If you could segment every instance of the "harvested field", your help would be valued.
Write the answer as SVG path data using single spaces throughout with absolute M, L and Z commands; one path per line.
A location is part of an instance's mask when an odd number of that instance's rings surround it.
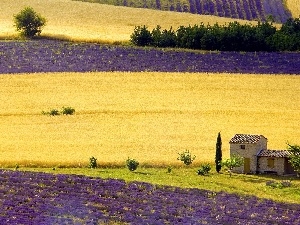
M 214 160 L 215 142 L 218 131 L 222 132 L 224 157 L 228 156 L 228 141 L 236 133 L 256 133 L 265 135 L 269 140 L 269 149 L 286 149 L 286 141 L 297 143 L 300 134 L 298 130 L 300 118 L 299 110 L 300 100 L 299 77 L 291 75 L 259 75 L 192 73 L 188 74 L 152 72 L 133 73 L 123 72 L 112 72 L 108 73 L 61 73 L 4 75 L 0 76 L 1 95 L 0 108 L 0 129 L 2 130 L 0 152 L 1 163 L 17 163 L 26 164 L 35 163 L 52 165 L 65 164 L 81 165 L 88 162 L 89 157 L 94 156 L 103 164 L 112 163 L 121 164 L 129 157 L 136 157 L 141 163 L 155 165 L 176 164 L 177 153 L 187 149 L 197 156 L 197 162 Z M 64 106 L 70 106 L 76 109 L 76 114 L 72 116 L 47 116 L 40 113 L 55 108 L 59 109 Z

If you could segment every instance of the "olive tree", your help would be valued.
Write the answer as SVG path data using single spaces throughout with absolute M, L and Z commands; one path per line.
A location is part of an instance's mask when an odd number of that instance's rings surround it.
M 27 7 L 22 10 L 16 15 L 14 15 L 14 21 L 16 29 L 21 33 L 21 35 L 27 38 L 33 38 L 34 36 L 38 36 L 42 32 L 42 28 L 44 27 L 46 23 L 46 19 L 37 13 L 31 7 Z

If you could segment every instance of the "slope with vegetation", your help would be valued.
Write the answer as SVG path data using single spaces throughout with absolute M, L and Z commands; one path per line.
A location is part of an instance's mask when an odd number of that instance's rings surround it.
M 69 0 L 50 0 L 44 1 L 26 0 L 28 1 L 17 0 L 13 1 L 9 0 L 0 0 L 0 8 L 6 9 L 0 15 L 0 38 L 4 39 L 15 38 L 17 33 L 13 23 L 13 16 L 20 12 L 24 7 L 31 6 L 37 12 L 47 19 L 47 25 L 42 32 L 41 36 L 76 41 L 101 42 L 111 43 L 118 42 L 128 42 L 135 26 L 145 25 L 151 29 L 153 29 L 158 25 L 165 29 L 172 27 L 175 29 L 181 26 L 185 26 L 203 23 L 206 24 L 213 24 L 217 22 L 221 25 L 230 22 L 237 21 L 243 24 L 251 22 L 247 21 L 214 16 L 185 13 L 170 12 L 147 9 L 139 9 L 126 7 L 114 6 L 102 4 L 94 4 Z
M 269 145 L 282 146 L 288 140 L 295 143 L 300 135 L 296 126 L 299 120 L 299 53 L 278 53 L 212 52 L 163 50 L 74 43 L 44 40 L 42 35 L 42 40 L 24 41 L 4 41 L 0 43 L 1 65 L 0 88 L 0 121 L 1 132 L 0 161 L 2 166 L 15 164 L 15 170 L 24 170 L 23 166 L 53 166 L 45 169 L 39 168 L 35 169 L 46 173 L 0 170 L 1 189 L 0 196 L 0 223 L 23 224 L 103 224 L 135 224 L 156 222 L 162 224 L 192 223 L 207 224 L 250 224 L 299 223 L 299 180 L 292 178 L 285 180 L 279 177 L 233 175 L 230 180 L 224 169 L 210 175 L 211 166 L 207 163 L 213 160 L 215 133 L 220 130 L 226 141 L 237 129 L 243 132 L 258 131 L 277 141 Z M 62 29 L 68 30 L 87 20 L 69 20 L 53 27 L 53 37 L 57 38 Z M 61 4 L 72 6 L 70 0 L 50 0 L 46 3 L 57 7 Z M 177 159 L 185 163 L 185 168 L 176 164 L 176 153 L 184 149 Z M 230 169 L 235 165 L 226 160 L 219 165 L 225 165 Z M 220 74 L 218 69 L 225 71 L 229 69 L 236 74 Z M 75 3 L 79 6 L 92 8 L 89 3 Z M 262 71 L 284 75 L 259 75 Z M 299 166 L 298 152 L 292 160 Z M 86 30 L 98 26 L 83 24 Z M 81 168 L 62 169 L 69 165 Z M 193 166 L 197 166 L 201 164 L 198 174 Z M 260 198 L 267 198 L 288 203 L 282 203 Z M 88 14 L 76 8 L 76 13 Z M 177 73 L 166 73 L 161 71 L 174 71 L 174 67 Z M 126 165 L 130 171 L 125 171 L 124 164 L 126 158 Z M 105 168 L 110 165 L 123 168 Z M 85 167 L 90 156 L 89 168 Z M 88 175 L 78 177 L 74 173 Z M 144 166 L 136 172 L 139 164 Z M 200 70 L 206 73 L 191 73 Z M 4 4 L 14 4 L 4 0 Z M 239 193 L 230 194 L 221 191 Z M 87 40 L 94 40 L 88 35 Z M 70 172 L 74 175 L 63 175 Z M 256 206 L 249 209 L 248 205 Z M 129 72 L 133 70 L 143 72 Z
M 280 23 L 284 22 L 291 17 L 291 12 L 286 6 L 284 0 L 142 0 L 80 0 L 78 1 L 94 2 L 104 4 L 109 4 L 117 6 L 124 6 L 140 8 L 148 8 L 160 10 L 183 12 L 187 12 L 195 14 L 208 15 L 213 15 L 221 17 L 234 18 L 248 20 L 254 20 L 265 21 L 270 19 Z

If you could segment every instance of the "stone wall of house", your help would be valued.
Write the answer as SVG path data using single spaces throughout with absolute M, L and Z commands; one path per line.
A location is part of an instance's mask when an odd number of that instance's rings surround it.
M 241 143 L 235 144 L 231 143 L 230 146 L 230 156 L 234 155 L 232 154 L 237 154 L 244 158 L 250 158 L 250 172 L 252 173 L 256 173 L 257 171 L 257 154 L 260 150 L 265 149 L 267 149 L 267 140 L 266 138 L 262 136 L 260 140 L 256 143 L 248 143 L 250 144 L 245 143 Z M 240 173 L 244 173 L 244 164 L 243 166 L 236 168 L 232 171 Z M 241 149 L 241 145 L 245 145 L 245 149 Z
M 244 158 L 250 158 L 250 171 L 253 173 L 255 173 L 256 169 L 256 159 L 257 149 L 256 151 L 257 144 L 231 144 L 230 149 L 230 156 L 237 154 Z M 243 173 L 244 173 L 244 164 L 243 166 L 235 168 L 234 167 L 234 172 Z M 245 145 L 245 149 L 241 149 L 241 145 Z
M 283 175 L 285 173 L 284 166 L 285 165 L 284 160 L 286 159 L 282 158 L 276 158 L 262 157 L 258 157 L 258 162 L 259 166 L 258 168 L 258 172 L 263 173 L 267 172 L 265 171 L 270 171 L 277 172 L 278 175 Z M 274 159 L 274 166 L 273 168 L 268 166 L 268 159 Z

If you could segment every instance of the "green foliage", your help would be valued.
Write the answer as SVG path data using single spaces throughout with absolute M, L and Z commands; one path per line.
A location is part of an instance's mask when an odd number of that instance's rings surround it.
M 239 167 L 243 165 L 244 162 L 243 157 L 240 156 L 236 154 L 230 157 L 230 158 L 225 160 L 221 162 L 221 165 L 227 167 L 230 174 L 230 176 L 231 176 L 233 168 Z
M 27 7 L 20 11 L 17 15 L 14 15 L 14 21 L 17 31 L 20 31 L 21 35 L 28 38 L 33 38 L 34 36 L 38 36 L 42 32 L 42 28 L 44 27 L 46 23 L 46 19 L 42 17 L 42 16 L 38 14 L 31 7 Z
M 151 33 L 152 38 L 152 42 L 151 45 L 157 47 L 175 47 L 176 45 L 176 35 L 175 31 L 174 31 L 171 26 L 170 30 L 165 30 L 161 31 L 161 27 L 158 25 Z
M 17 170 L 21 167 L 17 164 L 16 163 L 15 170 Z
M 289 150 L 291 154 L 289 158 L 289 162 L 290 162 L 294 170 L 297 172 L 297 176 L 299 176 L 300 174 L 300 146 L 298 145 L 292 145 L 288 144 L 288 150 Z
M 43 116 L 44 115 L 48 115 L 53 116 L 60 115 L 60 114 L 59 110 L 55 109 L 51 109 L 50 111 L 46 112 L 47 111 L 42 111 Z
M 65 115 L 73 115 L 75 113 L 75 109 L 71 107 L 63 107 L 62 110 L 62 114 Z
M 200 165 L 200 167 L 197 173 L 199 175 L 205 175 L 209 173 L 211 169 L 211 167 L 209 163 L 204 164 Z
M 268 186 L 274 188 L 278 188 L 283 189 L 281 188 L 291 187 L 292 184 L 290 180 L 284 180 L 280 182 L 276 182 L 271 180 L 266 182 L 266 186 Z
M 63 114 L 64 115 L 73 115 L 75 113 L 75 109 L 71 107 L 62 107 L 62 110 L 60 111 L 57 109 L 51 109 L 51 110 L 47 112 L 48 111 L 42 111 L 42 114 L 45 115 L 55 116 Z
M 268 42 L 272 49 L 272 50 L 277 51 L 299 51 L 300 49 L 300 18 L 296 18 L 294 19 L 289 19 L 283 24 L 281 28 L 278 32 L 268 39 Z
M 141 46 L 147 46 L 152 45 L 153 40 L 150 30 L 149 32 L 147 28 L 144 24 L 144 26 L 136 26 L 133 33 L 130 37 L 131 38 L 130 40 L 134 45 Z
M 280 30 L 276 30 L 276 27 L 271 22 L 260 22 L 256 25 L 246 24 L 241 24 L 237 22 L 230 22 L 229 24 L 221 26 L 217 23 L 212 26 L 209 24 L 205 26 L 202 22 L 200 25 L 188 26 L 187 27 L 181 26 L 175 31 L 170 28 L 170 30 L 161 30 L 159 24 L 152 32 L 148 31 L 146 26 L 141 27 L 141 26 L 135 28 L 134 32 L 131 36 L 131 42 L 136 45 L 143 46 L 149 45 L 157 47 L 173 47 L 208 50 L 235 51 L 295 51 L 300 50 L 300 18 L 298 19 L 290 19 L 284 24 L 282 26 Z
M 222 159 L 222 141 L 220 132 L 219 132 L 217 137 L 216 148 L 215 161 L 216 167 L 216 171 L 219 173 L 220 172 L 222 167 L 221 163 Z
M 126 165 L 129 170 L 131 171 L 135 171 L 138 167 L 139 163 L 138 161 L 134 159 L 128 158 L 126 161 Z
M 89 164 L 89 168 L 95 169 L 96 167 L 97 169 L 97 159 L 96 158 L 92 156 L 89 160 L 90 161 Z
M 195 154 L 193 157 L 191 154 L 189 151 L 190 150 L 186 150 L 181 153 L 178 153 L 179 155 L 180 156 L 176 159 L 182 161 L 185 165 L 189 165 L 192 164 L 192 163 L 196 157 Z

